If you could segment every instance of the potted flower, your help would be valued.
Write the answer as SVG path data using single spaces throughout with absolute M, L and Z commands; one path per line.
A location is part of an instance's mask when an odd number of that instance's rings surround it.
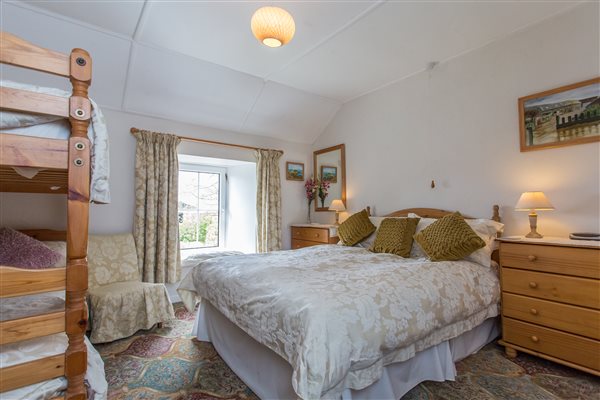
M 314 179 L 311 176 L 305 183 L 305 194 L 308 201 L 308 223 L 311 223 L 311 213 L 310 215 L 311 208 L 311 204 L 312 202 L 315 198 L 316 197 L 319 184 L 318 180 Z

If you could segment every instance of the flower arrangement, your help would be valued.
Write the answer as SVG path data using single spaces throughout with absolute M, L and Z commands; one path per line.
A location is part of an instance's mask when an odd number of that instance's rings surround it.
M 321 202 L 321 207 L 325 207 L 324 204 L 325 199 L 328 195 L 328 191 L 330 187 L 330 182 L 327 180 L 319 180 L 317 189 L 318 193 L 318 197 L 320 198 Z
M 308 223 L 312 222 L 311 221 L 310 212 L 310 208 L 312 201 L 316 198 L 318 190 L 319 185 L 319 181 L 311 177 L 311 178 L 307 179 L 305 183 L 305 194 L 308 201 Z
M 306 197 L 310 205 L 311 202 L 315 199 L 317 190 L 319 184 L 318 180 L 312 179 L 314 178 L 309 178 L 305 183 L 305 191 Z

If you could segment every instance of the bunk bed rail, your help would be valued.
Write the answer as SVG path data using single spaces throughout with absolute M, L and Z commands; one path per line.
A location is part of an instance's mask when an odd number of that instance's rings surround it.
M 40 114 L 52 115 L 67 118 L 69 117 L 69 99 L 58 96 L 5 87 L 0 88 L 0 106 L 2 109 Z
M 63 189 L 56 192 L 67 193 L 67 267 L 33 271 L 0 266 L 0 297 L 6 297 L 59 290 L 66 290 L 65 311 L 6 321 L 0 324 L 1 341 L 10 343 L 33 337 L 64 331 L 68 338 L 68 346 L 64 354 L 41 359 L 0 369 L 0 393 L 6 391 L 65 375 L 68 382 L 65 398 L 71 400 L 82 400 L 86 398 L 84 379 L 87 366 L 87 354 L 84 336 L 87 325 L 87 308 L 85 302 L 87 287 L 87 251 L 90 187 L 90 142 L 86 135 L 92 110 L 87 91 L 91 83 L 92 61 L 90 55 L 83 49 L 73 49 L 69 55 L 61 54 L 32 44 L 7 32 L 0 32 L 0 62 L 69 78 L 72 86 L 71 98 L 65 98 L 4 87 L 0 88 L 0 108 L 6 110 L 55 115 L 68 118 L 71 126 L 71 136 L 66 140 L 43 139 L 17 135 L 0 134 L 0 190 L 18 192 L 48 192 L 47 185 L 58 178 L 63 184 Z M 48 169 L 39 173 L 31 181 L 6 173 L 16 166 L 27 166 Z M 35 326 L 45 326 L 39 332 L 35 333 Z
M 44 72 L 65 77 L 70 77 L 70 56 L 40 47 L 33 44 L 7 32 L 3 31 L 0 34 L 0 62 L 7 64 Z
M 66 273 L 65 268 L 52 268 L 35 270 L 31 270 L 6 266 L 0 266 L 0 297 L 4 298 L 43 293 L 55 291 L 66 290 Z
M 42 138 L 9 134 L 2 134 L 2 146 L 0 146 L 0 156 L 1 164 L 6 165 L 22 167 L 29 167 L 53 169 L 64 169 L 68 162 L 68 144 L 65 140 L 55 139 L 46 139 Z

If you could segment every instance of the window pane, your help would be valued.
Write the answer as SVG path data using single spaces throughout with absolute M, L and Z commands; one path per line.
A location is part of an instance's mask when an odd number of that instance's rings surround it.
M 197 198 L 198 188 L 198 172 L 183 171 L 179 171 L 179 211 L 186 211 L 197 210 L 198 204 Z
M 220 175 L 216 173 L 189 171 L 180 171 L 179 196 L 180 245 L 182 249 L 209 247 L 219 247 L 219 233 L 220 223 L 219 219 L 220 185 Z

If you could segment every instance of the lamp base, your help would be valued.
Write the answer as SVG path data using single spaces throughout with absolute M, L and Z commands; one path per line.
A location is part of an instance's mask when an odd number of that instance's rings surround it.
M 539 234 L 537 231 L 537 215 L 534 211 L 529 214 L 530 230 L 530 232 L 524 237 L 528 238 L 543 238 L 543 235 Z
M 543 238 L 543 235 L 539 234 L 540 233 L 534 232 L 533 231 L 524 236 L 527 238 Z
M 340 225 L 339 222 L 339 213 L 337 210 L 335 213 L 335 222 L 334 226 L 338 226 Z

